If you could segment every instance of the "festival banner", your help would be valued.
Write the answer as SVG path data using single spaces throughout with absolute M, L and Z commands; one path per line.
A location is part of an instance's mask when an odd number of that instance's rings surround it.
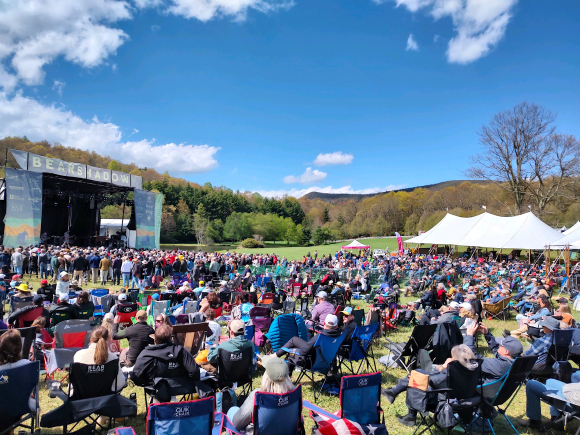
M 111 170 L 107 169 L 100 168 L 94 167 L 87 165 L 86 168 L 86 180 L 98 181 L 102 182 L 111 183 Z
M 42 174 L 35 173 L 28 171 L 10 168 L 5 168 L 6 192 L 6 208 L 4 238 L 4 246 L 13 248 L 20 246 L 25 246 L 39 244 L 40 240 L 42 212 Z
M 136 227 L 136 237 L 135 248 L 154 249 L 156 244 L 155 233 L 155 212 L 156 200 L 154 192 L 135 189 L 134 196 Z
M 11 149 L 11 152 L 20 166 L 24 169 L 29 171 L 42 173 L 43 172 L 64 176 L 80 178 L 85 179 L 87 166 L 82 164 L 66 162 L 58 159 L 50 158 L 20 151 Z M 27 157 L 24 156 L 25 153 Z
M 160 240 L 161 224 L 162 214 L 163 198 L 163 194 L 159 193 L 155 193 L 155 248 L 160 250 Z
M 142 189 L 142 178 L 141 176 L 131 175 L 131 187 L 133 187 L 136 189 Z
M 404 251 L 403 248 L 403 243 L 401 235 L 397 232 L 396 231 L 395 235 L 397 239 L 398 245 L 398 250 L 400 255 L 402 255 Z
M 111 171 L 111 178 L 112 184 L 119 185 L 117 186 L 131 187 L 131 183 L 130 174 L 118 171 Z

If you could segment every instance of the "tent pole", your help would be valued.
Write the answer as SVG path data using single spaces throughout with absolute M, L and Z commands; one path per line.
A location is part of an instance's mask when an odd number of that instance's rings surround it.
M 570 269 L 570 249 L 568 244 L 565 249 L 565 269 L 566 275 L 569 279 Z
M 550 264 L 551 260 L 551 256 L 550 245 L 548 245 L 546 263 L 546 278 L 548 277 L 549 273 L 550 270 L 548 265 Z

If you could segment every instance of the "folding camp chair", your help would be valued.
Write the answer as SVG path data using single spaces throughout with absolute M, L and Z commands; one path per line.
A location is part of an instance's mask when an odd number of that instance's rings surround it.
M 80 320 L 72 319 L 60 323 L 55 327 L 54 334 L 54 348 L 49 350 L 43 351 L 47 379 L 54 377 L 54 373 L 59 370 L 65 369 L 73 361 L 75 353 L 82 348 L 87 347 L 90 340 L 90 333 L 93 327 L 90 320 Z
M 231 387 L 235 384 L 242 389 L 240 396 L 248 396 L 252 389 L 252 373 L 254 353 L 252 348 L 248 347 L 240 351 L 234 352 L 230 352 L 226 350 L 218 348 L 218 369 L 217 380 L 219 388 Z
M 208 398 L 192 401 L 173 403 L 161 403 L 151 404 L 148 410 L 146 426 L 147 435 L 220 435 L 223 429 L 222 424 L 224 417 L 222 413 L 214 413 L 214 397 L 208 397 Z
M 156 358 L 153 365 L 153 375 L 152 373 L 153 384 L 143 386 L 145 402 L 146 408 L 152 403 L 155 396 L 159 394 L 160 401 L 163 401 L 162 393 L 169 397 L 176 397 L 181 396 L 181 401 L 193 400 L 193 395 L 196 391 L 194 380 L 189 375 L 183 367 L 176 360 L 177 356 L 170 355 L 161 359 Z M 146 399 L 149 395 L 150 400 Z
M 573 419 L 580 420 L 580 406 L 567 401 L 565 398 L 561 397 L 554 393 L 550 392 L 545 392 L 540 396 L 540 400 L 558 411 L 559 415 L 555 419 L 544 426 L 545 430 L 549 429 L 557 425 L 563 424 L 564 428 L 564 431 L 568 432 L 568 421 Z M 580 435 L 580 427 L 576 430 L 575 435 Z
M 410 373 L 416 366 L 418 355 L 418 351 L 421 349 L 429 349 L 432 344 L 433 336 L 438 325 L 419 325 L 415 326 L 409 339 L 406 343 L 395 343 L 388 338 L 384 338 L 388 343 L 384 345 L 394 357 L 394 361 L 403 369 Z
M 315 423 L 314 430 L 319 428 L 322 430 L 338 420 L 343 419 L 349 421 L 345 425 L 355 423 L 359 429 L 363 426 L 371 433 L 378 435 L 387 435 L 387 431 L 384 423 L 384 418 L 383 411 L 380 404 L 381 396 L 381 382 L 382 374 L 378 372 L 371 374 L 363 375 L 344 376 L 341 380 L 340 394 L 339 398 L 340 402 L 340 410 L 335 413 L 331 413 L 307 401 L 303 401 L 303 406 L 311 411 L 310 414 Z
M 273 352 L 277 351 L 289 341 L 292 337 L 297 336 L 306 341 L 308 340 L 306 326 L 303 318 L 296 314 L 292 313 L 290 314 L 284 314 L 275 318 L 272 323 L 269 330 L 265 335 L 269 342 Z
M 160 301 L 152 300 L 151 305 L 151 315 L 154 319 L 161 314 L 168 314 L 170 304 L 170 300 Z
M 303 377 L 308 378 L 312 383 L 315 402 L 316 402 L 329 378 L 339 349 L 346 336 L 346 332 L 338 337 L 330 337 L 319 333 L 313 348 L 314 354 L 306 355 L 301 355 L 294 349 L 283 348 L 288 354 L 288 360 L 295 365 L 302 368 L 296 382 L 298 385 Z M 315 374 L 320 374 L 324 376 L 323 382 L 315 382 Z M 317 392 L 315 387 L 319 387 Z
M 138 310 L 139 306 L 137 303 L 132 303 L 130 304 L 117 304 L 117 314 L 119 317 L 119 325 L 125 327 L 130 326 L 132 323 L 131 318 L 135 316 Z
M 31 347 L 35 341 L 36 337 L 36 327 L 25 327 L 23 328 L 17 328 L 21 336 L 22 344 L 22 359 L 28 359 L 31 351 Z M 4 333 L 9 330 L 0 330 L 0 337 Z
M 499 320 L 500 316 L 504 322 L 509 315 L 511 296 L 510 296 L 494 304 L 482 302 L 483 313 L 486 318 L 488 316 L 492 318 Z
M 264 293 L 262 296 L 261 300 L 261 304 L 264 305 L 270 305 L 273 303 L 275 295 L 274 293 Z
M 10 299 L 10 312 L 12 313 L 17 310 L 21 308 L 23 308 L 33 304 L 33 298 L 32 296 L 23 298 L 12 296 Z
M 203 322 L 201 323 L 195 323 L 176 325 L 172 326 L 173 341 L 183 347 L 194 356 L 196 356 L 205 340 L 206 336 L 209 332 L 210 336 L 213 333 L 209 327 L 207 322 Z
M 43 427 L 50 427 L 63 426 L 63 434 L 67 433 L 67 425 L 73 425 L 72 430 L 81 422 L 93 427 L 103 427 L 98 422 L 98 416 L 109 417 L 108 429 L 111 429 L 112 419 L 134 416 L 137 412 L 137 406 L 136 402 L 116 392 L 117 388 L 117 377 L 120 363 L 116 359 L 101 365 L 96 364 L 90 365 L 78 363 L 72 363 L 70 369 L 68 392 L 62 390 L 61 381 L 49 381 L 47 385 L 50 397 L 57 397 L 63 401 L 62 405 L 42 416 L 40 424 Z
M 16 324 L 17 328 L 21 328 L 28 327 L 39 317 L 43 314 L 43 309 L 45 309 L 41 306 L 30 310 L 23 314 L 18 317 Z
M 533 378 L 547 378 L 552 376 L 554 372 L 554 368 L 553 367 L 556 362 L 568 361 L 569 353 L 574 329 L 555 329 L 552 334 L 552 343 L 548 351 L 545 362 L 537 365 L 530 371 Z
M 530 372 L 538 357 L 536 354 L 529 356 L 524 356 L 516 358 L 507 373 L 498 380 L 494 382 L 482 385 L 482 394 L 489 404 L 494 407 L 499 414 L 503 415 L 514 431 L 519 434 L 506 414 L 507 410 L 517 394 L 522 385 L 525 385 Z M 493 427 L 491 424 L 491 415 L 481 415 L 490 425 L 494 434 Z M 501 407 L 504 403 L 508 402 L 506 406 L 502 409 Z
M 353 316 L 354 316 L 357 326 L 361 326 L 364 324 L 365 314 L 364 309 L 359 309 L 351 311 Z
M 374 355 L 371 344 L 373 338 L 379 325 L 378 323 L 370 325 L 356 327 L 352 335 L 350 345 L 346 347 L 342 346 L 340 354 L 340 367 L 346 367 L 353 374 L 358 374 L 362 371 L 365 364 L 367 370 L 377 370 Z M 355 371 L 353 363 L 358 362 L 364 360 L 364 364 L 362 363 L 359 365 L 358 370 Z
M 28 428 L 31 434 L 37 433 L 39 413 L 39 383 L 40 361 L 32 361 L 16 368 L 0 369 L 0 435 L 4 435 L 10 433 L 14 429 L 18 427 L 23 427 Z M 26 426 L 25 421 L 30 419 L 30 424 Z
M 270 317 L 271 313 L 271 312 L 270 308 L 266 307 L 254 307 L 250 309 L 249 314 L 250 319 Z
M 470 370 L 457 361 L 450 362 L 447 367 L 447 388 L 422 390 L 409 386 L 407 390 L 406 404 L 409 409 L 417 412 L 418 421 L 413 435 L 417 434 L 421 427 L 426 426 L 419 434 L 428 431 L 433 435 L 432 427 L 440 428 L 437 422 L 438 414 L 442 408 L 441 403 L 448 403 L 453 412 L 454 424 L 446 429 L 449 430 L 458 424 L 463 428 L 465 432 L 469 433 L 469 425 L 473 422 L 475 412 L 483 401 L 482 389 L 477 387 L 481 385 L 481 370 L 482 360 L 477 360 L 478 363 L 476 369 Z
M 280 314 L 290 314 L 295 313 L 296 309 L 296 301 L 292 301 L 292 300 L 287 299 L 283 302 L 282 306 L 282 310 L 274 310 L 275 313 Z
M 308 309 L 309 301 L 307 296 L 304 296 L 300 298 L 297 298 L 295 302 L 298 307 L 298 311 L 301 313 L 307 311 L 308 311 Z

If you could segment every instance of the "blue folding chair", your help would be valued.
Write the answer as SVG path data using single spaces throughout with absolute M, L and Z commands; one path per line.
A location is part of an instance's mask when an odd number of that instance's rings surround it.
M 353 374 L 357 374 L 361 372 L 366 363 L 366 369 L 375 371 L 377 370 L 371 343 L 379 324 L 374 324 L 356 327 L 353 333 L 350 346 L 342 346 L 341 353 L 341 367 L 346 367 Z M 364 361 L 365 364 L 361 363 L 355 373 L 353 362 Z
M 380 405 L 381 393 L 381 380 L 382 376 L 381 372 L 365 375 L 359 375 L 345 376 L 341 379 L 340 400 L 340 410 L 336 413 L 331 413 L 305 400 L 303 402 L 303 406 L 311 411 L 310 415 L 315 422 L 315 429 L 324 422 L 332 423 L 334 421 L 341 419 L 346 419 L 359 425 L 363 426 L 375 435 L 388 434 L 384 422 L 384 418 L 383 411 Z
M 302 368 L 296 383 L 299 383 L 304 376 L 312 382 L 315 403 L 327 382 L 337 356 L 338 351 L 346 336 L 346 332 L 338 337 L 331 337 L 321 334 L 319 334 L 314 345 L 314 354 L 306 355 L 301 355 L 294 349 L 281 348 L 288 352 L 289 361 Z M 316 383 L 315 378 L 316 373 L 324 376 L 322 382 Z M 338 372 L 338 367 L 334 369 Z
M 165 403 L 151 404 L 148 411 L 146 427 L 147 427 L 147 435 L 218 435 L 222 432 L 224 415 L 221 413 L 214 413 L 214 397 L 207 397 L 209 398 L 199 400 L 174 403 Z
M 40 361 L 28 362 L 24 365 L 14 368 L 0 370 L 0 434 L 4 435 L 10 432 L 17 427 L 23 427 L 30 429 L 30 433 L 34 433 L 38 426 L 39 399 L 38 394 L 38 388 L 40 368 Z M 30 425 L 23 423 L 30 418 Z

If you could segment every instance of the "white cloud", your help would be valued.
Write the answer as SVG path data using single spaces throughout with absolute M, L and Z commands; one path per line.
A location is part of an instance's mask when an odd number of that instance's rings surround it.
M 260 195 L 271 198 L 279 198 L 285 196 L 290 196 L 298 198 L 312 192 L 342 194 L 371 194 L 383 192 L 399 189 L 405 187 L 402 185 L 391 185 L 384 187 L 377 187 L 355 190 L 349 185 L 337 188 L 333 188 L 332 186 L 320 187 L 310 187 L 303 189 L 295 189 L 295 188 L 288 190 L 283 189 L 277 190 L 252 190 Z
M 217 167 L 216 154 L 220 148 L 207 145 L 195 145 L 170 143 L 157 145 L 154 140 L 123 141 L 120 127 L 112 123 L 101 122 L 95 117 L 89 121 L 84 120 L 63 108 L 43 105 L 33 99 L 25 97 L 18 93 L 12 97 L 0 92 L 0 137 L 11 136 L 26 136 L 33 141 L 44 140 L 60 143 L 65 146 L 91 151 L 110 156 L 125 163 L 134 163 L 141 167 L 150 167 L 162 172 L 168 170 L 174 173 L 197 173 L 206 172 Z
M 54 80 L 53 86 L 52 89 L 57 91 L 60 96 L 62 96 L 64 85 L 65 87 L 65 82 L 60 81 L 58 80 Z
M 433 39 L 434 43 L 436 43 L 440 40 L 440 36 L 437 34 L 435 34 Z
M 90 68 L 100 65 L 124 43 L 128 37 L 122 30 L 110 27 L 108 25 L 131 17 L 129 4 L 125 1 L 111 0 L 60 0 L 56 2 L 48 0 L 20 0 L 16 1 L 3 1 L 0 10 L 0 61 L 3 65 L 0 69 L 0 87 L 10 91 L 21 81 L 28 85 L 38 85 L 44 81 L 43 67 L 61 55 L 67 60 L 85 67 Z M 11 69 L 7 78 L 7 65 Z
M 243 21 L 246 17 L 248 10 L 253 9 L 265 13 L 273 12 L 282 9 L 288 9 L 294 5 L 294 0 L 171 0 L 171 4 L 167 11 L 176 15 L 181 15 L 187 18 L 195 18 L 205 22 L 217 17 L 230 16 L 239 21 Z
M 323 180 L 327 178 L 327 173 L 314 169 L 313 171 L 311 167 L 308 167 L 302 175 L 298 176 L 289 175 L 283 178 L 284 183 L 289 184 L 295 183 L 308 184 L 314 183 Z
M 351 154 L 347 154 L 340 152 L 326 153 L 322 153 L 317 156 L 314 162 L 314 164 L 318 166 L 335 165 L 344 165 L 352 163 L 354 156 Z
M 467 64 L 487 55 L 499 42 L 503 38 L 517 0 L 394 0 L 397 6 L 403 6 L 413 13 L 425 8 L 436 20 L 445 17 L 451 17 L 456 34 L 449 42 L 447 53 L 448 62 L 454 63 Z M 372 0 L 379 5 L 390 0 Z
M 413 36 L 413 34 L 410 34 L 408 38 L 406 47 L 406 51 L 412 50 L 413 51 L 418 51 L 419 49 L 419 47 Z
M 161 29 L 161 26 L 157 25 L 152 25 L 151 27 L 151 31 L 154 32 L 156 32 Z

